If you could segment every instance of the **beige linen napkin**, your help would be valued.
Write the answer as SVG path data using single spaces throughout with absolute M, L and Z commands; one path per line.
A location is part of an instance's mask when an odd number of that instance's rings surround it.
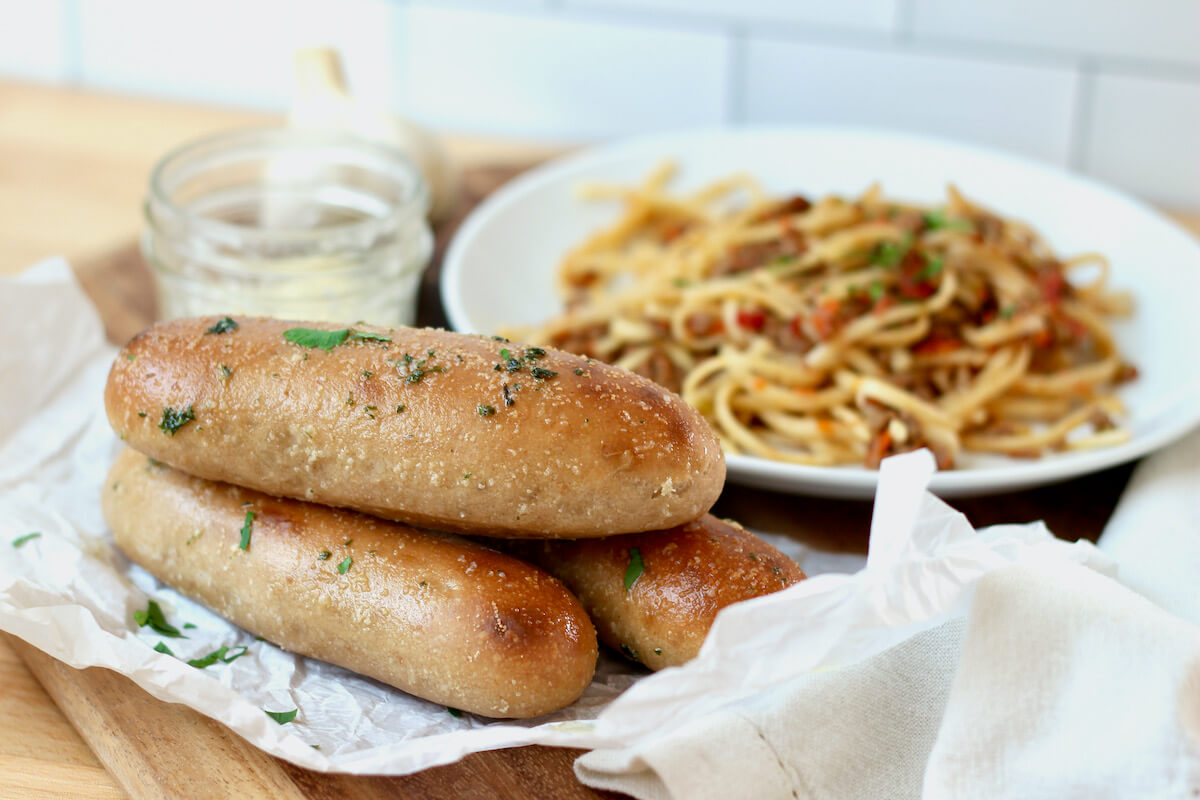
M 576 775 L 589 786 L 626 792 L 645 800 L 723 798 L 1068 798 L 1191 797 L 1200 790 L 1200 628 L 1173 617 L 1114 581 L 1077 564 L 1061 563 L 1004 566 L 980 578 L 965 626 L 961 618 L 915 636 L 855 666 L 798 677 L 777 690 L 701 719 L 671 737 L 624 750 L 596 750 L 576 760 Z
M 800 675 L 789 683 L 737 706 L 706 716 L 673 735 L 636 749 L 591 751 L 576 761 L 575 772 L 582 782 L 592 787 L 626 792 L 644 800 L 723 798 L 893 798 L 916 797 L 920 791 L 925 760 L 933 747 L 961 646 L 964 624 L 960 618 L 919 634 L 859 664 L 838 670 Z
M 1200 624 L 1200 430 L 1148 459 L 1138 466 L 1099 542 L 1100 549 L 1119 561 L 1119 580 L 1165 609 L 1191 622 Z
M 926 769 L 924 797 L 1038 800 L 1128 798 L 1191 798 L 1200 794 L 1200 627 L 1176 618 L 1114 581 L 1075 564 L 1001 569 L 978 583 L 958 671 L 954 677 L 944 717 Z
M 587 785 L 626 792 L 640 798 L 1076 798 L 1192 798 L 1200 796 L 1200 624 L 1200 431 L 1140 465 L 1099 546 L 1118 561 L 1118 581 L 1048 552 L 1042 562 L 998 565 L 977 581 L 967 615 L 916 635 L 858 664 L 796 677 L 780 687 L 708 715 L 671 734 L 623 748 L 595 750 L 576 761 L 576 774 Z

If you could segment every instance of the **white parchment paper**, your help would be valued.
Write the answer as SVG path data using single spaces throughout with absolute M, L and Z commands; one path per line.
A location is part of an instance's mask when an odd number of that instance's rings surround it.
M 647 737 L 664 737 L 707 714 L 776 687 L 797 674 L 856 663 L 920 631 L 965 613 L 974 584 L 986 572 L 1013 563 L 1077 562 L 1108 572 L 1112 563 L 1088 543 L 1065 544 L 1039 525 L 1001 526 L 975 532 L 964 517 L 924 491 L 933 470 L 932 458 L 922 452 L 887 460 L 881 476 L 867 560 L 813 552 L 784 537 L 766 537 L 798 560 L 813 577 L 785 591 L 730 608 L 720 615 L 697 660 L 653 675 L 605 654 L 589 691 L 569 709 L 534 720 L 508 723 L 461 715 L 328 664 L 290 654 L 251 636 L 171 590 L 125 559 L 116 548 L 99 512 L 99 491 L 119 444 L 103 418 L 102 389 L 115 349 L 105 342 L 100 321 L 63 260 L 50 260 L 0 284 L 0 309 L 9 332 L 0 363 L 0 627 L 74 667 L 103 666 L 126 675 L 158 699 L 182 703 L 227 725 L 255 746 L 310 769 L 365 774 L 402 774 L 457 760 L 469 752 L 536 743 L 585 748 L 626 746 Z M 165 639 L 132 620 L 153 598 L 188 637 Z M 245 656 L 200 670 L 185 663 L 223 646 L 248 648 Z M 282 726 L 262 712 L 299 709 L 295 721 Z M 40 535 L 14 547 L 13 541 L 35 531 Z M 162 640 L 175 656 L 152 649 Z

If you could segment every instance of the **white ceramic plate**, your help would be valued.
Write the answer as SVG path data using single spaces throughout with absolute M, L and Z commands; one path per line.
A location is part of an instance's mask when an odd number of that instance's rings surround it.
M 888 195 L 925 203 L 941 203 L 946 182 L 953 182 L 969 197 L 1000 213 L 1032 223 L 1060 255 L 1096 250 L 1112 259 L 1112 284 L 1134 292 L 1135 317 L 1115 326 L 1122 352 L 1138 366 L 1140 377 L 1120 392 L 1130 412 L 1131 441 L 1113 448 L 1055 454 L 1034 461 L 964 454 L 959 468 L 936 475 L 931 488 L 945 497 L 992 493 L 1055 482 L 1135 459 L 1183 435 L 1200 421 L 1200 242 L 1140 202 L 1090 180 L 1014 156 L 953 143 L 888 132 L 808 127 L 721 129 L 668 134 L 625 141 L 562 158 L 525 174 L 494 194 L 471 214 L 449 247 L 440 288 L 449 319 L 457 330 L 491 334 L 503 327 L 541 322 L 561 310 L 553 276 L 563 252 L 618 214 L 616 204 L 577 201 L 574 189 L 587 181 L 635 183 L 666 158 L 680 166 L 674 187 L 687 189 L 739 170 L 752 173 L 772 192 L 855 195 L 877 180 Z M 729 479 L 766 488 L 836 497 L 870 497 L 874 490 L 877 472 L 859 467 L 814 467 L 777 463 L 746 456 L 728 457 Z

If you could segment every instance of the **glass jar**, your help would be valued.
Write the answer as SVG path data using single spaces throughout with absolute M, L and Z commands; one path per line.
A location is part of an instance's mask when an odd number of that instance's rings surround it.
M 400 151 L 346 134 L 279 129 L 228 132 L 188 143 L 163 158 L 152 172 L 145 210 L 147 224 L 141 249 L 155 276 L 161 318 L 217 314 L 261 315 L 300 320 L 413 324 L 418 284 L 431 255 L 433 238 L 426 220 L 429 193 L 421 174 Z

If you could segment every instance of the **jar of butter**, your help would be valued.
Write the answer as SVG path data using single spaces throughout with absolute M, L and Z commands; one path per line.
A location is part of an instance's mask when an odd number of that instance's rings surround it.
M 216 314 L 260 315 L 300 320 L 363 321 L 381 324 L 413 324 L 418 286 L 432 251 L 432 235 L 425 218 L 430 195 L 418 170 L 398 150 L 346 134 L 279 128 L 225 133 L 188 143 L 163 158 L 152 173 L 145 209 L 146 224 L 141 249 L 156 278 L 160 318 Z

